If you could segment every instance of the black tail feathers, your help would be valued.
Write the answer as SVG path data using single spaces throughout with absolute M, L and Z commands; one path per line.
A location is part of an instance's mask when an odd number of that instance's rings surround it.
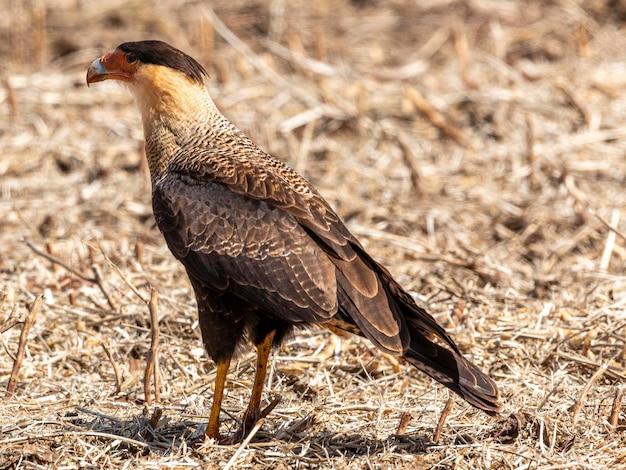
M 431 341 L 418 331 L 411 331 L 411 341 L 409 349 L 405 352 L 405 359 L 417 368 L 456 393 L 469 403 L 491 415 L 498 415 L 500 410 L 499 400 L 500 396 L 498 388 L 494 381 L 458 353 Z

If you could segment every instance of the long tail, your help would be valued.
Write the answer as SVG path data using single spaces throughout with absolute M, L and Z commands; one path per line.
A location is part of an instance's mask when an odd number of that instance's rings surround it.
M 420 331 L 411 328 L 409 323 L 411 338 L 410 346 L 405 355 L 405 359 L 419 370 L 427 374 L 459 395 L 470 404 L 492 415 L 496 415 L 500 412 L 499 400 L 500 396 L 498 388 L 494 381 L 458 353 L 433 342 L 424 336 Z
M 341 310 L 326 326 L 339 328 L 366 337 L 382 350 L 391 351 L 401 343 L 404 352 L 403 357 L 410 363 L 459 395 L 472 405 L 492 415 L 496 415 L 500 412 L 499 400 L 500 396 L 497 386 L 494 381 L 461 355 L 454 341 L 429 313 L 417 305 L 413 299 L 393 278 L 387 269 L 376 262 L 361 248 L 356 243 L 353 247 L 361 258 L 347 262 L 335 261 L 338 271 L 338 292 Z M 356 281 L 366 278 L 370 268 L 376 276 L 380 290 L 362 288 Z M 390 334 L 392 319 L 403 325 L 398 335 Z M 370 291 L 374 291 L 373 296 L 365 295 Z
M 498 415 L 500 410 L 499 400 L 500 394 L 496 383 L 476 366 L 462 356 L 455 342 L 427 311 L 417 305 L 411 296 L 403 290 L 385 269 L 379 266 L 379 275 L 385 284 L 389 297 L 395 300 L 389 304 L 393 305 L 404 319 L 409 333 L 409 348 L 405 350 L 404 358 L 415 367 L 433 378 L 456 393 L 469 403 L 491 415 Z

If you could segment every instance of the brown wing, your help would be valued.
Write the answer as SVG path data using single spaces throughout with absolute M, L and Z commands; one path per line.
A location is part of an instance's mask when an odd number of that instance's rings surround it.
M 181 174 L 185 174 L 199 182 L 219 183 L 227 187 L 231 192 L 253 199 L 266 202 L 270 206 L 280 209 L 293 218 L 304 228 L 310 231 L 314 238 L 321 240 L 320 246 L 348 262 L 356 257 L 351 245 L 359 245 L 329 205 L 309 183 L 300 175 L 268 154 L 262 153 L 245 135 L 239 135 L 240 141 L 228 148 L 220 149 L 191 149 L 181 152 L 171 163 L 172 170 Z M 371 286 L 374 280 L 374 274 L 363 280 Z M 239 132 L 234 127 L 231 132 Z M 249 152 L 241 152 L 247 148 Z
M 247 198 L 232 192 L 224 185 L 204 181 L 200 182 L 187 175 L 171 172 L 153 190 L 153 205 L 156 220 L 173 254 L 183 262 L 189 274 L 218 290 L 233 292 L 249 302 L 275 314 L 278 318 L 297 323 L 326 321 L 337 312 L 335 268 L 328 258 L 292 217 L 262 201 Z

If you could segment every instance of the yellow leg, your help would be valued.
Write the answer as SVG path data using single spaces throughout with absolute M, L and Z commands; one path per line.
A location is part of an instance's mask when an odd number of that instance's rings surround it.
M 242 426 L 240 433 L 242 437 L 248 434 L 258 419 L 262 417 L 260 407 L 264 383 L 266 378 L 269 360 L 269 356 L 271 352 L 275 331 L 271 331 L 263 340 L 261 343 L 256 346 L 257 352 L 256 372 L 250 400 L 242 422 Z
M 208 424 L 205 433 L 205 438 L 212 438 L 218 441 L 223 440 L 219 432 L 219 418 L 221 410 L 221 405 L 224 393 L 227 375 L 230 363 L 230 358 L 228 358 L 217 362 L 217 374 L 215 382 L 215 389 L 211 411 Z

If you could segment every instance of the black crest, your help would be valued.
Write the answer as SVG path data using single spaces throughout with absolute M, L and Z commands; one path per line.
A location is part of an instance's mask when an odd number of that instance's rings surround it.
M 203 66 L 190 56 L 164 42 L 156 40 L 145 40 L 147 41 L 127 42 L 120 45 L 117 48 L 128 54 L 132 54 L 143 63 L 167 66 L 185 73 L 191 79 L 202 84 L 207 73 Z

